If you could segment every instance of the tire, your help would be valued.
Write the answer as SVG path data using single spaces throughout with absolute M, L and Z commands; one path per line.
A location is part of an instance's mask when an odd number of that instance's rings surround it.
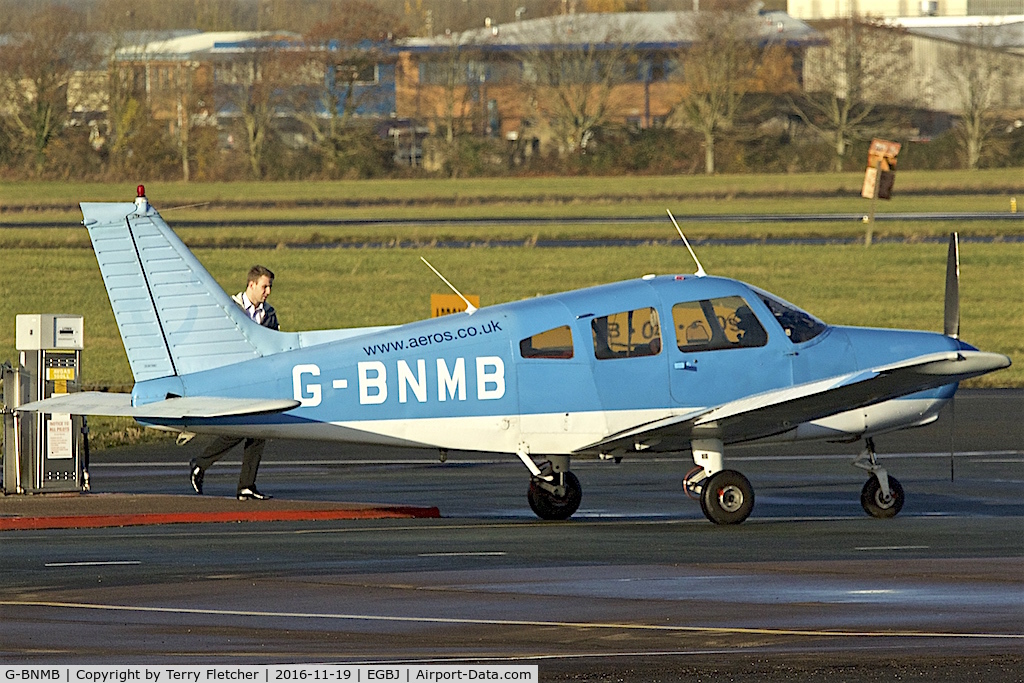
M 902 508 L 905 500 L 904 492 L 898 480 L 891 476 L 888 477 L 891 499 L 887 501 L 883 500 L 880 485 L 876 476 L 870 476 L 863 487 L 861 495 L 861 504 L 863 508 L 870 516 L 878 518 L 891 518 L 897 515 Z
M 714 523 L 722 525 L 740 524 L 751 514 L 754 503 L 754 490 L 745 476 L 735 470 L 722 470 L 713 475 L 704 482 L 701 497 L 702 510 L 707 518 Z
M 564 497 L 556 497 L 550 492 L 540 486 L 536 480 L 531 480 L 527 495 L 530 506 L 534 513 L 540 518 L 546 520 L 564 520 L 570 518 L 577 510 L 582 500 L 582 487 L 577 477 L 571 472 L 563 472 L 563 484 L 566 490 Z

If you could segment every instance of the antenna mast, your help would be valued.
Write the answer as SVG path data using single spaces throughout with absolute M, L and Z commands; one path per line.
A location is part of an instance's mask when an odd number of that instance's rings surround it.
M 478 309 L 470 303 L 468 299 L 458 290 L 435 268 L 423 257 L 421 256 L 421 260 L 458 296 L 460 297 L 467 306 L 466 313 L 471 315 Z
M 701 278 L 707 275 L 696 256 L 688 241 L 682 231 L 678 223 L 670 210 L 666 209 L 669 216 L 678 233 L 689 252 L 697 267 L 696 275 Z

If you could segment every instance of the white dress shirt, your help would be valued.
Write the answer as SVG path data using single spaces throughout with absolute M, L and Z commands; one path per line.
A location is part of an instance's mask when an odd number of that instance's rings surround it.
M 242 294 L 242 300 L 244 309 L 251 319 L 260 324 L 265 316 L 265 309 L 263 303 L 257 305 L 252 303 L 244 291 Z

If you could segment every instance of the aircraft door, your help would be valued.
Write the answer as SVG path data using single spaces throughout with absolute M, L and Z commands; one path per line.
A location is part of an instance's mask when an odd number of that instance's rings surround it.
M 761 311 L 759 303 L 752 305 L 742 297 L 736 295 L 677 302 L 672 305 L 671 318 L 674 334 L 667 334 L 671 394 L 676 404 L 687 407 L 710 407 L 752 394 L 787 385 L 792 381 L 792 357 L 786 353 L 789 344 L 770 316 L 761 312 L 760 318 L 754 311 Z
M 664 380 L 667 364 L 660 318 L 656 307 L 642 306 L 605 315 L 581 318 L 579 322 L 579 335 L 593 343 L 589 354 L 592 363 L 594 380 L 600 401 L 605 409 L 610 431 L 614 432 L 636 422 L 635 411 L 662 409 L 670 400 Z

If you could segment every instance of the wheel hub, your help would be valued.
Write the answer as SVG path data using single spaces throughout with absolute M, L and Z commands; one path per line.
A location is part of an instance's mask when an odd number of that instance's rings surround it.
M 743 506 L 744 496 L 742 490 L 738 487 L 734 485 L 727 485 L 718 491 L 718 500 L 723 510 L 730 513 L 738 511 Z

